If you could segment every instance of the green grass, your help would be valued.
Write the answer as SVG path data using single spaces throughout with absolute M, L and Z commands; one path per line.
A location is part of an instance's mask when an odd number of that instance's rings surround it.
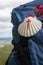
M 10 41 L 0 41 L 1 44 L 3 42 L 3 44 L 5 44 L 5 46 L 0 48 L 0 65 L 5 65 L 6 62 L 11 52 L 11 50 L 12 50 L 13 46 L 11 44 L 8 43 L 12 43 Z M 6 43 L 6 44 L 5 43 Z

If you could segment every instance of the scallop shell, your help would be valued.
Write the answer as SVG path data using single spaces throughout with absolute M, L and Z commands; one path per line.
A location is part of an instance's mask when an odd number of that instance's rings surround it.
M 25 19 L 18 27 L 18 33 L 22 36 L 26 37 L 30 37 L 34 35 L 42 28 L 42 24 L 41 21 L 37 20 L 37 18 L 35 17 L 27 17 L 29 18 L 25 18 Z M 31 21 L 27 23 L 28 20 L 29 20 Z

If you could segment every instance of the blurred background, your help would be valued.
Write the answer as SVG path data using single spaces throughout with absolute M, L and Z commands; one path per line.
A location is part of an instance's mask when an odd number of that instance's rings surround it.
M 11 22 L 11 15 L 12 9 L 20 5 L 22 5 L 29 2 L 34 1 L 32 0 L 0 0 L 0 65 L 5 65 L 6 60 L 7 60 L 13 47 L 12 43 L 11 45 L 12 35 L 12 30 L 13 26 Z

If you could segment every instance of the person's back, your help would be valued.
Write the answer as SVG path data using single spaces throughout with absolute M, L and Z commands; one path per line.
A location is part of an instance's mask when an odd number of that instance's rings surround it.
M 29 39 L 27 43 L 27 41 L 24 37 L 23 39 L 18 33 L 18 27 L 19 25 L 25 18 L 26 17 L 28 16 L 30 12 L 33 8 L 35 6 L 38 4 L 39 4 L 43 5 L 43 4 L 42 0 L 36 0 L 34 1 L 33 1 L 29 3 L 25 4 L 13 9 L 11 18 L 11 22 L 12 22 L 14 26 L 12 32 L 13 37 L 12 44 L 15 46 L 11 55 L 8 61 L 8 65 L 32 65 L 32 64 L 35 65 L 41 65 L 42 64 L 43 65 L 43 27 L 35 36 L 34 34 L 34 38 L 33 36 L 30 40 Z M 41 19 L 37 17 L 37 19 L 41 20 L 43 23 L 43 19 Z M 33 11 L 32 15 L 34 16 L 35 14 Z M 20 39 L 22 38 L 22 40 Z M 30 58 L 30 62 L 29 60 Z M 25 43 L 26 43 L 26 44 L 25 45 Z M 17 52 L 16 53 L 16 51 L 17 51 Z M 17 53 L 18 53 L 18 54 L 17 55 Z M 21 59 L 20 60 L 20 58 L 21 58 Z M 41 59 L 41 60 L 40 61 L 40 59 Z M 20 64 L 20 63 L 21 63 L 22 64 Z M 31 64 L 29 64 L 29 63 L 30 63 Z

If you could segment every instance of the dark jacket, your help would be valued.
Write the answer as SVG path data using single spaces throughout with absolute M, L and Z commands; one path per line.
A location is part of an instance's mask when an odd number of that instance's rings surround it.
M 33 64 L 31 65 L 43 65 L 43 28 L 35 35 L 28 40 L 28 44 L 26 43 L 27 44 L 23 46 L 19 46 L 24 42 L 21 42 L 21 37 L 18 33 L 18 27 L 19 25 L 25 18 L 26 17 L 28 16 L 30 12 L 36 4 L 41 3 L 39 4 L 43 5 L 43 0 L 35 0 L 31 2 L 23 5 L 21 5 L 18 7 L 14 8 L 12 12 L 11 21 L 14 26 L 12 31 L 13 39 L 13 45 L 18 46 L 14 49 L 18 48 L 16 49 L 18 50 L 19 47 L 19 51 L 18 52 L 21 54 L 16 54 L 16 51 L 13 51 L 8 63 L 8 65 L 29 65 Z M 42 20 L 43 23 L 43 18 L 37 17 L 37 19 Z M 20 61 L 18 57 L 21 57 L 22 61 L 21 59 L 21 64 L 20 63 Z M 33 11 L 32 15 L 34 16 L 35 14 Z M 31 61 L 28 60 L 30 59 Z M 24 39 L 23 37 L 22 39 Z M 30 62 L 30 64 L 28 63 Z M 29 58 L 29 56 L 30 56 L 30 57 Z

